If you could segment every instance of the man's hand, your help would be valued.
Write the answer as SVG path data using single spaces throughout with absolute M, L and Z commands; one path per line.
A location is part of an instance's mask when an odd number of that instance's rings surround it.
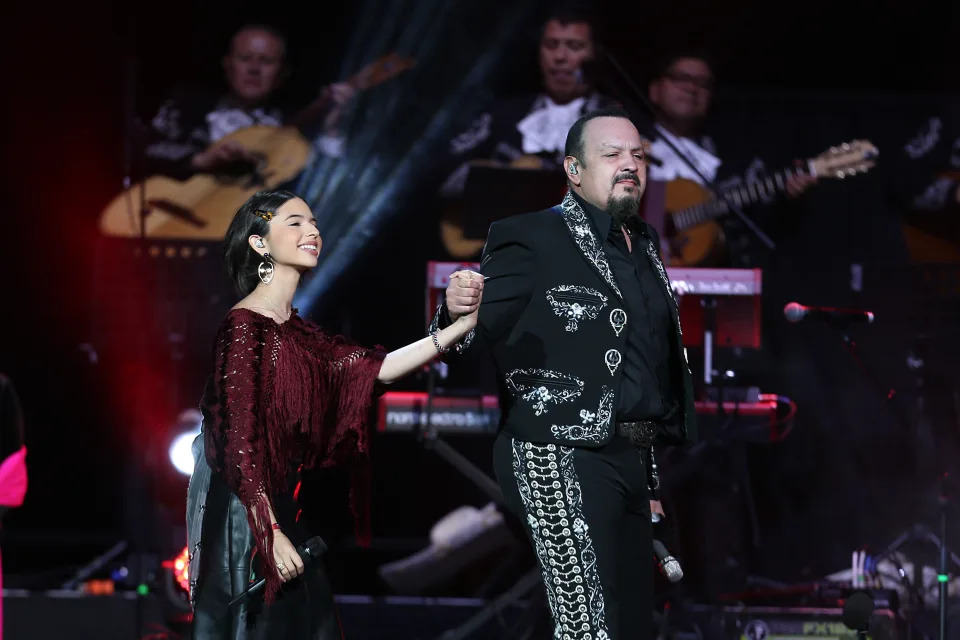
M 659 519 L 663 519 L 666 517 L 661 502 L 658 500 L 650 500 L 650 508 L 652 516 L 654 515 L 659 516 Z
M 455 321 L 462 316 L 466 316 L 478 310 L 483 286 L 483 275 L 469 270 L 463 270 L 451 274 L 445 297 L 447 309 L 451 320 Z
M 329 85 L 328 89 L 332 106 L 324 120 L 324 130 L 329 133 L 337 130 L 345 110 L 347 106 L 356 94 L 356 89 L 348 83 L 344 82 Z
M 231 163 L 244 161 L 253 164 L 257 164 L 257 157 L 243 145 L 238 142 L 227 139 L 202 152 L 195 154 L 191 160 L 191 166 L 195 169 L 201 171 L 210 171 Z
M 788 175 L 785 181 L 785 191 L 791 197 L 798 197 L 804 193 L 809 187 L 817 183 L 817 178 L 805 173 L 793 174 Z M 799 168 L 805 168 L 803 161 L 797 160 L 794 164 Z

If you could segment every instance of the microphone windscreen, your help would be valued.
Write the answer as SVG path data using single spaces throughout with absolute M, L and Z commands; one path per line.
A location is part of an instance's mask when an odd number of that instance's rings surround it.
M 789 302 L 784 308 L 784 315 L 788 322 L 795 323 L 803 319 L 805 312 L 803 306 L 796 302 Z
M 319 558 L 328 548 L 320 536 L 314 536 L 303 543 L 301 556 L 308 555 L 312 558 Z
M 852 630 L 860 630 L 864 631 L 869 629 L 870 619 L 874 609 L 874 602 L 872 598 L 869 594 L 862 592 L 855 592 L 845 602 L 842 613 L 842 621 L 845 626 Z

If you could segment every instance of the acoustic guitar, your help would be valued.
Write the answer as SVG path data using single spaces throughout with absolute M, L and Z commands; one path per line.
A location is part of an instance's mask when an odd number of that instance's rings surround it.
M 101 213 L 99 226 L 104 235 L 120 237 L 139 237 L 141 233 L 141 219 L 145 221 L 144 235 L 153 238 L 201 240 L 221 240 L 237 209 L 258 190 L 274 188 L 296 177 L 309 161 L 312 144 L 301 134 L 301 128 L 325 113 L 330 101 L 329 92 L 325 92 L 293 118 L 293 124 L 280 127 L 257 125 L 238 130 L 216 142 L 211 147 L 233 141 L 240 143 L 259 159 L 256 166 L 241 173 L 226 174 L 198 173 L 183 181 L 163 176 L 151 177 L 119 194 Z M 415 61 L 392 52 L 374 61 L 346 80 L 356 90 L 369 89 L 411 68 Z
M 722 255 L 725 240 L 722 228 L 715 220 L 729 212 L 731 203 L 742 208 L 786 191 L 786 177 L 791 175 L 806 174 L 820 178 L 842 179 L 866 171 L 874 166 L 878 153 L 877 147 L 865 140 L 855 140 L 831 148 L 815 157 L 807 160 L 803 169 L 789 168 L 775 173 L 765 179 L 722 191 L 715 195 L 697 183 L 686 179 L 676 179 L 666 184 L 665 206 L 666 212 L 666 235 L 671 251 L 670 266 L 712 266 L 717 264 Z
M 485 238 L 478 238 L 468 237 L 465 232 L 465 214 L 463 210 L 463 202 L 461 198 L 452 198 L 445 202 L 440 214 L 439 223 L 439 229 L 442 246 L 454 259 L 465 260 L 473 258 L 480 254 L 485 243 Z M 489 166 L 513 169 L 518 171 L 543 170 L 547 168 L 543 160 L 534 155 L 523 155 L 508 163 L 489 160 L 475 160 L 468 163 L 470 167 Z M 561 172 L 558 172 L 558 195 L 557 202 L 562 198 L 566 188 L 566 183 Z M 553 203 L 547 203 L 543 206 L 548 206 Z
M 910 260 L 915 263 L 954 264 L 960 263 L 960 220 L 951 206 L 944 211 L 931 212 L 915 217 L 906 217 L 900 225 Z M 960 171 L 948 171 L 939 173 L 936 177 L 960 181 Z
M 829 149 L 817 156 L 807 160 L 805 169 L 785 169 L 763 180 L 722 191 L 716 196 L 695 182 L 684 179 L 677 179 L 666 183 L 664 203 L 666 223 L 665 236 L 670 248 L 669 265 L 674 266 L 710 266 L 716 264 L 721 256 L 725 241 L 722 228 L 715 219 L 729 212 L 731 202 L 741 206 L 747 206 L 769 196 L 783 192 L 786 187 L 786 177 L 791 174 L 805 173 L 821 178 L 843 178 L 864 172 L 874 166 L 879 151 L 870 141 L 856 140 Z M 467 237 L 464 232 L 464 216 L 461 203 L 455 201 L 445 208 L 440 219 L 440 235 L 443 246 L 452 258 L 462 260 L 474 258 L 482 250 L 485 240 Z M 520 170 L 545 168 L 539 158 L 522 156 L 511 163 L 496 165 Z M 558 174 L 558 199 L 562 198 L 566 181 Z M 495 164 L 488 161 L 477 161 L 470 164 Z

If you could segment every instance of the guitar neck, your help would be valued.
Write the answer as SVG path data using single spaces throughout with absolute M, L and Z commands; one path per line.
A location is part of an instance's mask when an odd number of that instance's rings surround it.
M 321 94 L 308 105 L 299 111 L 291 120 L 289 124 L 293 125 L 302 132 L 321 120 L 328 112 L 332 104 L 332 93 L 329 88 L 325 87 L 321 92 Z
M 737 187 L 724 190 L 718 193 L 716 198 L 700 204 L 677 211 L 672 214 L 675 229 L 680 231 L 724 215 L 730 211 L 732 204 L 739 208 L 751 205 L 761 200 L 783 193 L 786 189 L 786 181 L 788 177 L 798 175 L 805 175 L 809 173 L 806 169 L 786 168 L 773 174 L 762 180 L 748 183 Z

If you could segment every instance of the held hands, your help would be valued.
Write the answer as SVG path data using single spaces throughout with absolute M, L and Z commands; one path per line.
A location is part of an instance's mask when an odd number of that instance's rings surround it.
M 302 560 L 290 540 L 279 530 L 275 530 L 273 548 L 274 562 L 284 583 L 300 575 L 304 572 L 304 565 Z
M 483 289 L 484 280 L 481 274 L 468 270 L 462 270 L 451 274 L 449 283 L 446 292 L 446 306 L 451 319 L 455 321 L 465 318 L 475 326 Z

